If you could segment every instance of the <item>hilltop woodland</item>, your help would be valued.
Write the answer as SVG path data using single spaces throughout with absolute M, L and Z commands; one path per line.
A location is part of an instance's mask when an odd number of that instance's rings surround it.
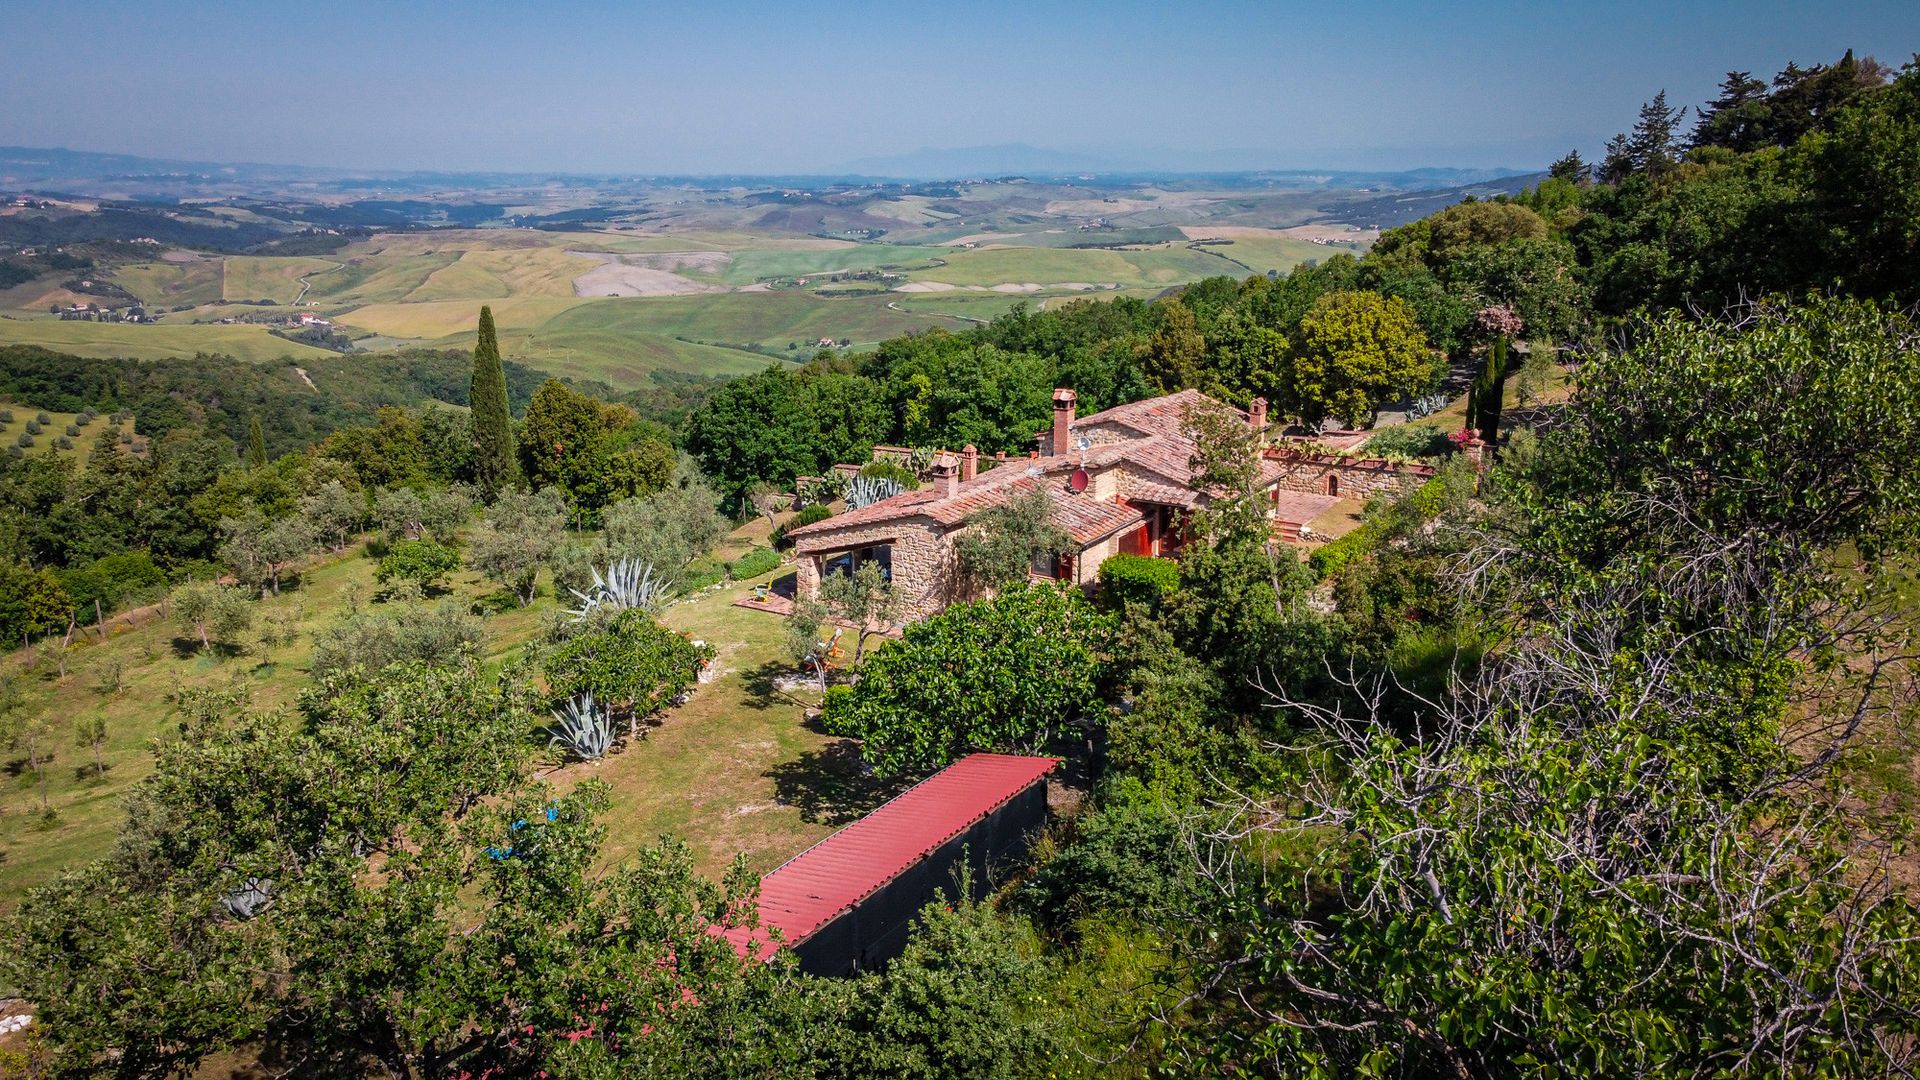
M 1375 1076 L 1907 1075 L 1920 1066 L 1920 918 L 1911 853 L 1912 561 L 1920 524 L 1920 326 L 1920 71 L 1847 57 L 1765 81 L 1735 72 L 1692 124 L 1659 94 L 1594 167 L 1572 154 L 1518 198 L 1461 204 L 1385 234 L 1370 252 L 1271 277 L 1207 279 L 1166 297 L 1018 311 L 965 333 L 927 332 L 726 382 L 678 415 L 639 412 L 590 386 L 516 383 L 485 330 L 471 363 L 474 411 L 386 408 L 366 417 L 284 415 L 278 396 L 148 392 L 166 375 L 11 351 L 0 393 L 44 406 L 176 411 L 139 455 L 102 436 L 88 458 L 0 456 L 0 637 L 47 649 L 89 617 L 164 597 L 203 648 L 243 650 L 257 597 L 298 587 L 299 566 L 372 530 L 381 579 L 418 618 L 353 614 L 334 627 L 295 710 L 258 712 L 213 693 L 186 701 L 109 854 L 33 893 L 10 919 L 0 973 L 40 1014 L 20 1067 L 49 1075 L 175 1076 L 235 1047 L 271 1056 L 301 1075 L 804 1076 L 1208 1075 Z M 1195 414 L 1196 468 L 1215 495 L 1178 564 L 1123 557 L 1104 566 L 1095 598 L 1022 581 L 1049 523 L 1017 508 L 987 525 L 978 566 L 992 590 L 873 647 L 824 697 L 821 719 L 881 777 L 909 781 L 969 750 L 1058 750 L 1090 781 L 1086 798 L 988 902 L 931 905 L 904 956 L 881 973 L 830 981 L 739 959 L 711 929 L 754 919 L 749 872 L 707 880 L 671 837 L 604 867 L 606 787 L 590 780 L 560 796 L 531 770 L 557 708 L 567 754 L 589 760 L 685 686 L 700 648 L 654 621 L 727 527 L 776 488 L 887 443 L 1025 453 L 1058 385 L 1091 410 L 1191 386 L 1240 404 L 1260 395 L 1306 434 L 1436 410 L 1465 391 L 1470 409 L 1382 430 L 1371 449 L 1433 459 L 1438 473 L 1308 559 L 1266 538 L 1245 427 Z M 546 569 L 588 599 L 518 660 L 480 666 L 464 612 L 425 605 L 460 564 L 497 583 L 499 605 L 526 603 Z M 63 718 L 27 715 L 0 693 L 28 777 Z M 841 614 L 888 610 L 878 576 L 830 582 L 824 600 Z

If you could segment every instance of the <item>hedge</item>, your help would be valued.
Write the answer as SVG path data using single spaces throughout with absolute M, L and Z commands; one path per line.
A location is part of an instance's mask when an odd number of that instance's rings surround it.
M 1180 580 L 1178 564 L 1170 560 L 1134 554 L 1117 554 L 1102 561 L 1097 573 L 1103 603 L 1110 607 L 1118 607 L 1129 602 L 1153 606 L 1178 589 Z
M 792 530 L 830 518 L 833 514 L 832 509 L 825 503 L 812 503 L 800 510 L 790 519 L 775 530 L 772 537 L 776 547 L 785 546 L 787 533 Z
M 731 565 L 731 575 L 736 579 L 747 579 L 759 576 L 778 567 L 782 561 L 781 556 L 775 551 L 769 548 L 754 548 L 736 560 Z

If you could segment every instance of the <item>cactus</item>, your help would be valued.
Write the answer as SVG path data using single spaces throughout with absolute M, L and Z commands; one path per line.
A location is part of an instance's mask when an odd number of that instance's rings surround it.
M 902 493 L 905 489 L 899 481 L 889 477 L 856 476 L 848 485 L 845 497 L 848 510 L 856 510 Z
M 552 736 L 550 745 L 561 746 L 582 760 L 597 761 L 605 757 L 611 748 L 614 738 L 614 728 L 610 711 L 596 706 L 591 693 L 582 693 L 563 702 L 561 708 L 552 713 L 557 723 L 550 731 Z
M 597 568 L 591 568 L 593 580 L 587 592 L 569 589 L 581 602 L 581 607 L 568 610 L 577 620 L 583 620 L 597 610 L 619 611 L 633 609 L 650 612 L 657 611 L 665 602 L 672 582 L 663 575 L 655 576 L 653 568 L 637 559 L 616 559 L 609 564 L 604 574 Z

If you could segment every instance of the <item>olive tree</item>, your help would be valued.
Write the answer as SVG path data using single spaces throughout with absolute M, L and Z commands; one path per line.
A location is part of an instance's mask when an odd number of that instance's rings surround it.
M 469 539 L 465 557 L 467 565 L 487 578 L 512 590 L 523 606 L 534 601 L 537 571 L 553 559 L 563 545 L 568 512 L 563 500 L 554 488 L 532 494 L 515 490 L 503 491 L 482 517 Z

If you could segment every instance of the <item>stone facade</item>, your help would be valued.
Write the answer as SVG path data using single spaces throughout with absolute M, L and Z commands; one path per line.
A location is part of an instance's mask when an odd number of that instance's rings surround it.
M 892 580 L 914 610 L 923 613 L 937 610 L 945 604 L 950 576 L 951 542 L 947 530 L 925 517 L 821 531 L 795 543 L 795 554 L 799 556 L 796 583 L 799 596 L 816 596 L 825 561 L 841 553 L 883 546 L 889 549 L 888 562 Z
M 1421 482 L 1435 474 L 1431 467 L 1417 464 L 1394 462 L 1377 458 L 1351 458 L 1302 452 L 1281 447 L 1266 450 L 1267 460 L 1280 464 L 1281 474 L 1276 486 L 1287 491 L 1323 494 L 1362 500 L 1412 484 Z

